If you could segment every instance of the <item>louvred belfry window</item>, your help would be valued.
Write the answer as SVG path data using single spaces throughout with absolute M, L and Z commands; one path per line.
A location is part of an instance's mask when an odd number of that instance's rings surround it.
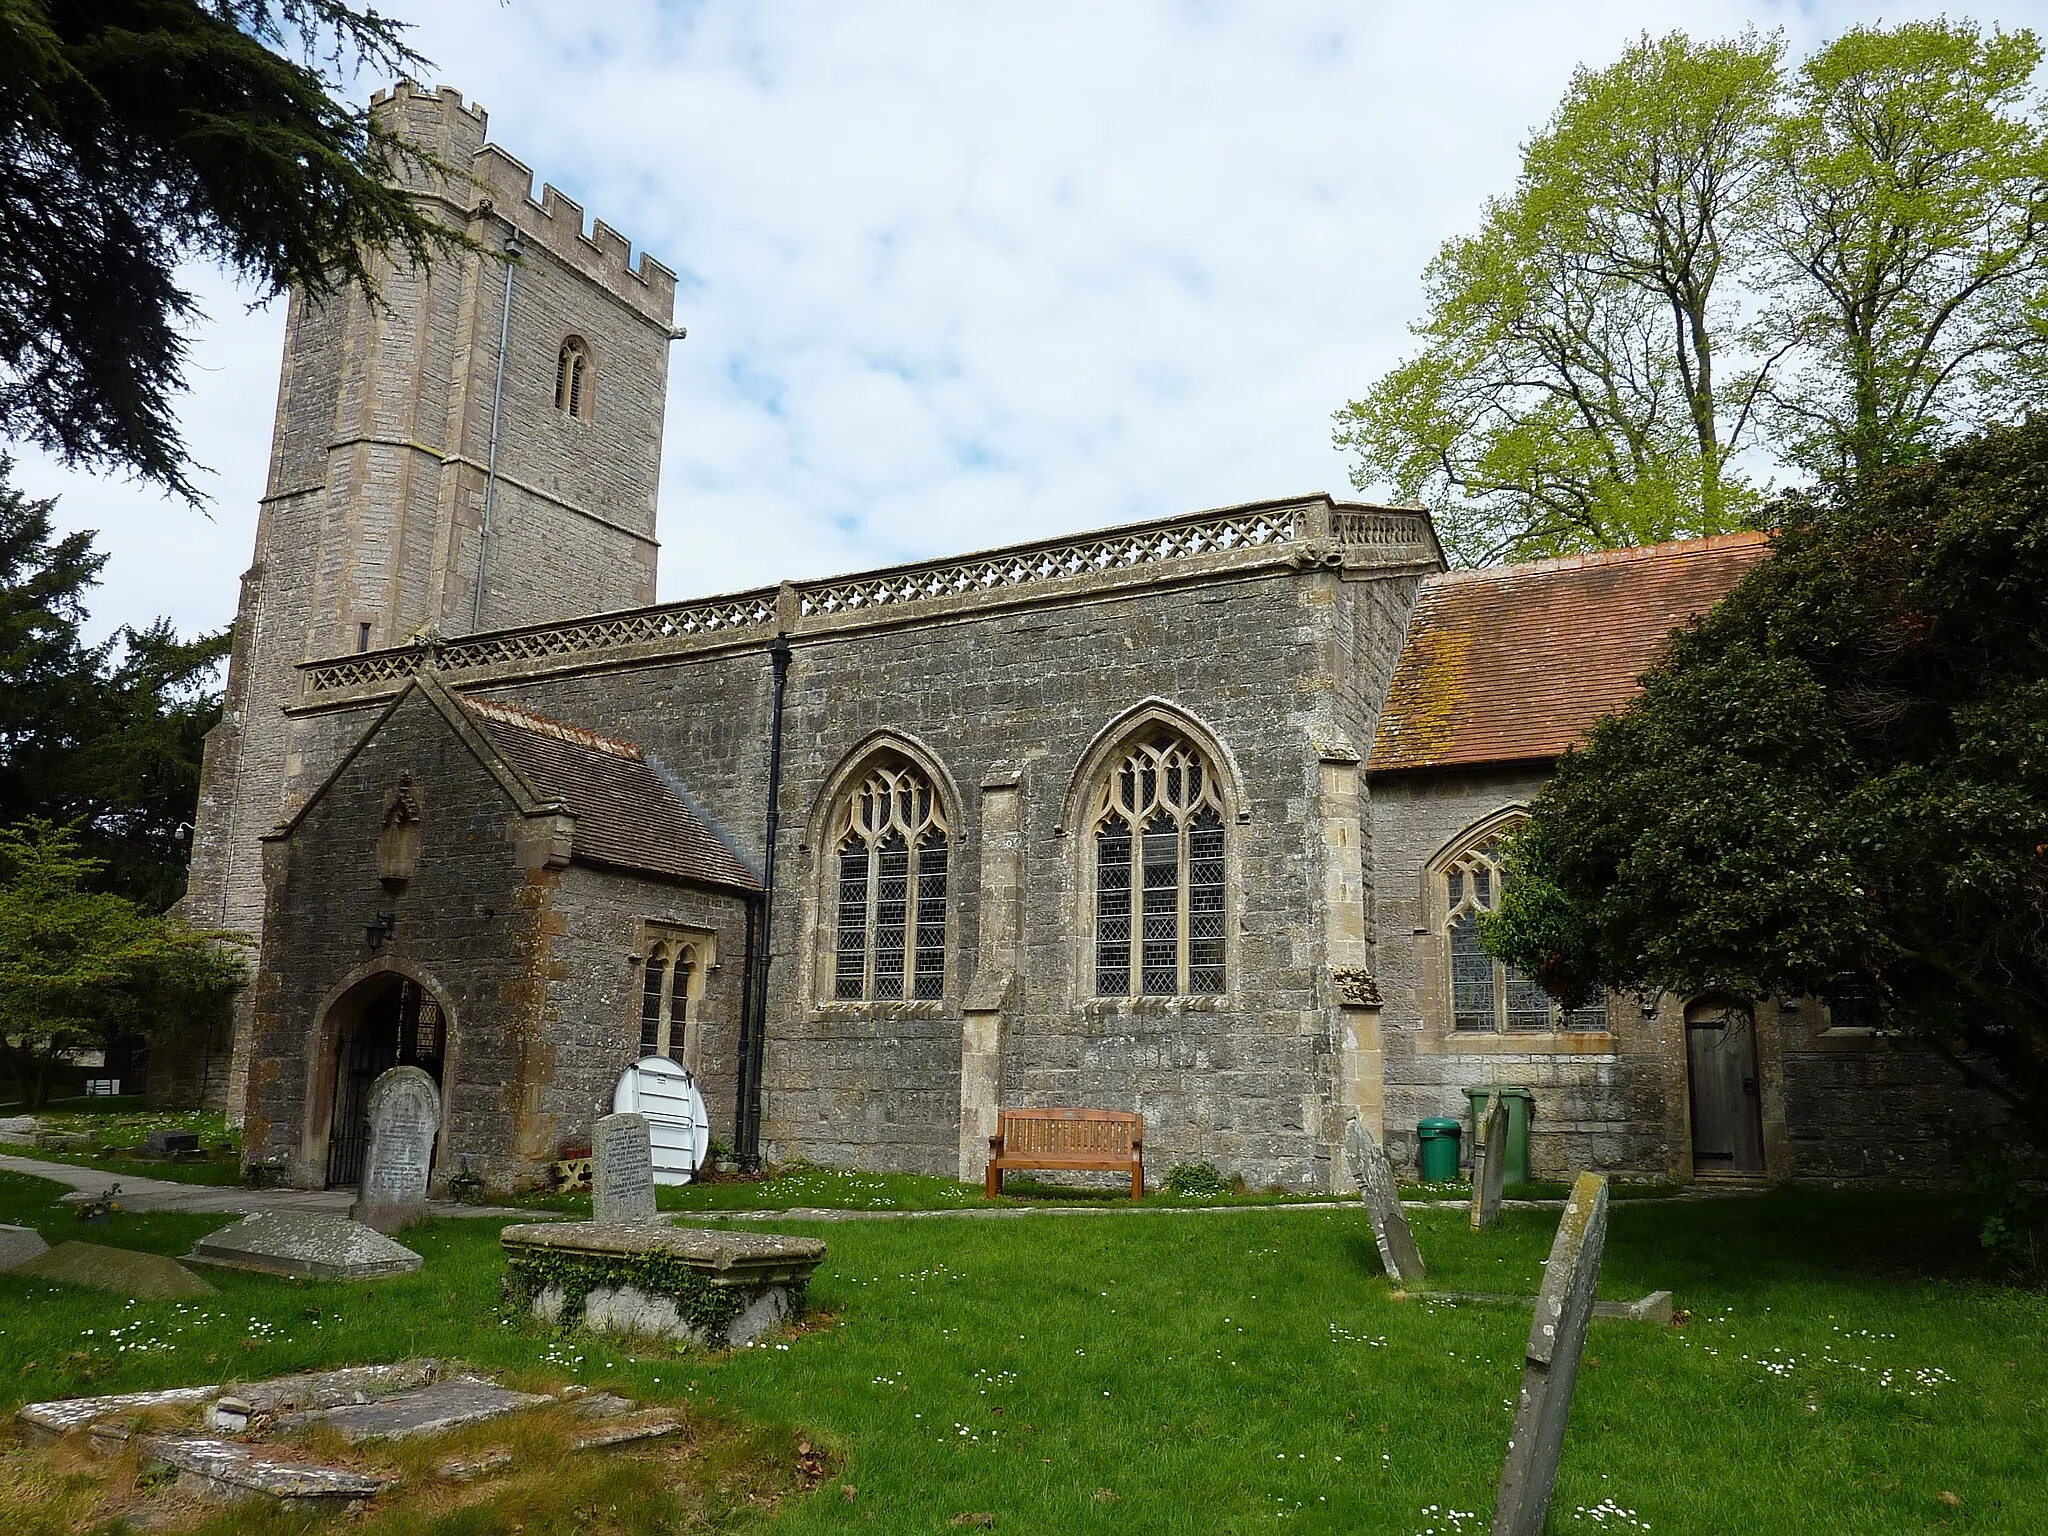
M 571 336 L 564 341 L 558 354 L 555 396 L 556 410 L 575 419 L 588 420 L 593 416 L 593 377 L 589 348 L 581 337 Z
M 1226 917 L 1223 808 L 1213 769 L 1195 747 L 1177 734 L 1160 730 L 1133 747 L 1111 770 L 1099 795 L 1095 815 L 1095 991 L 1100 997 L 1214 995 L 1224 990 Z
M 907 760 L 877 764 L 847 798 L 835 822 L 837 910 L 833 995 L 838 1001 L 934 1001 L 944 996 L 949 829 L 931 780 Z
M 1451 1014 L 1454 1030 L 1470 1033 L 1520 1033 L 1558 1031 L 1603 1031 L 1608 1027 L 1604 996 L 1572 1011 L 1559 1007 L 1537 980 L 1494 958 L 1483 946 L 1479 930 L 1479 915 L 1497 908 L 1501 888 L 1503 855 L 1499 830 L 1449 860 L 1444 867 Z

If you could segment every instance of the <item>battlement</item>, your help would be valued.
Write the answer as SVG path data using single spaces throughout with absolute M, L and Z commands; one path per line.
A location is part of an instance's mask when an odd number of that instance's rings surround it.
M 525 239 L 559 258 L 654 325 L 667 328 L 673 319 L 676 274 L 643 250 L 636 267 L 628 239 L 599 219 L 586 234 L 583 207 L 550 184 L 534 199 L 532 169 L 497 145 L 486 142 L 488 115 L 482 107 L 466 103 L 460 91 L 447 85 L 431 89 L 401 78 L 390 90 L 374 93 L 370 109 L 379 122 L 437 160 L 446 172 L 412 162 L 395 165 L 394 174 L 409 188 L 445 202 L 454 213 L 467 220 L 483 203 L 517 226 Z
M 522 162 L 494 144 L 484 144 L 473 159 L 471 175 L 479 195 L 519 228 L 523 236 L 571 265 L 654 324 L 667 327 L 673 316 L 676 274 L 643 250 L 636 267 L 631 261 L 631 242 L 600 219 L 585 233 L 584 208 L 551 184 L 544 184 L 538 201 L 533 196 L 533 171 Z

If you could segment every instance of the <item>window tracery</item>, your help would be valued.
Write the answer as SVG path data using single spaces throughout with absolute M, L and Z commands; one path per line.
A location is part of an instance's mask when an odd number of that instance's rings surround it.
M 1095 991 L 1098 997 L 1212 995 L 1224 991 L 1226 935 L 1225 817 L 1217 776 L 1201 752 L 1180 734 L 1160 728 L 1134 744 L 1106 775 L 1094 807 L 1095 899 L 1094 950 Z
M 1480 940 L 1480 915 L 1497 909 L 1503 878 L 1503 838 L 1518 822 L 1500 826 L 1444 863 L 1439 875 L 1443 890 L 1452 1025 L 1455 1031 L 1469 1033 L 1507 1033 L 1603 1031 L 1608 1027 L 1604 994 L 1571 1011 L 1558 1006 L 1538 981 L 1490 955 Z
M 949 830 L 941 801 L 929 777 L 904 758 L 879 761 L 848 794 L 834 820 L 836 899 L 833 995 L 839 1001 L 929 1001 L 944 997 Z
M 559 412 L 576 419 L 589 420 L 592 414 L 594 380 L 588 345 L 578 336 L 569 336 L 563 343 L 559 352 L 555 389 L 555 407 Z
M 672 939 L 654 941 L 643 960 L 640 1012 L 640 1056 L 661 1056 L 680 1062 L 689 1043 L 690 1012 L 699 957 L 696 945 Z

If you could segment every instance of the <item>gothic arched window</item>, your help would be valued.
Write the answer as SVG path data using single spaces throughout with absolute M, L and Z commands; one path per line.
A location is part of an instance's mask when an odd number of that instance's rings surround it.
M 591 419 L 594 401 L 594 380 L 589 348 L 582 338 L 570 335 L 563 343 L 559 352 L 555 391 L 555 408 L 569 417 L 585 420 Z
M 944 811 L 931 780 L 908 760 L 892 757 L 873 766 L 850 791 L 833 820 L 837 896 L 833 996 L 840 1001 L 936 1000 L 944 995 L 949 834 Z
M 1455 1030 L 1470 1033 L 1601 1031 L 1608 1027 L 1604 994 L 1578 1009 L 1566 1010 L 1556 1004 L 1539 982 L 1492 956 L 1480 942 L 1479 915 L 1497 908 L 1503 877 L 1503 838 L 1519 821 L 1494 825 L 1486 834 L 1443 862 L 1439 871 L 1447 946 L 1451 1021 Z
M 1226 917 L 1224 809 L 1216 773 L 1198 749 L 1178 733 L 1161 728 L 1148 733 L 1112 763 L 1097 794 L 1092 822 L 1095 864 L 1095 992 L 1104 997 L 1217 994 L 1224 990 Z
M 688 1042 L 692 980 L 699 966 L 696 946 L 673 940 L 654 943 L 644 959 L 640 1015 L 640 1056 L 658 1055 L 682 1062 Z

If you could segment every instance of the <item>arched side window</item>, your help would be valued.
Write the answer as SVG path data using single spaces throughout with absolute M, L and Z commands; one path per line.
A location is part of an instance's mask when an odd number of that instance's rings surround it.
M 589 348 L 583 338 L 572 335 L 564 340 L 559 353 L 555 389 L 555 408 L 571 418 L 591 420 L 594 403 L 594 376 Z
M 1440 872 L 1448 962 L 1451 1019 L 1455 1031 L 1470 1033 L 1516 1033 L 1562 1031 L 1602 1031 L 1608 1028 L 1604 995 L 1573 1011 L 1560 1008 L 1537 981 L 1490 955 L 1479 939 L 1479 916 L 1497 908 L 1502 886 L 1503 838 L 1518 822 L 1495 826 L 1486 836 L 1444 862 Z
M 949 831 L 941 801 L 929 777 L 906 759 L 892 757 L 878 762 L 851 789 L 832 821 L 837 893 L 832 996 L 841 1001 L 937 1000 L 944 996 L 948 886 Z
M 699 967 L 695 945 L 670 940 L 653 943 L 644 959 L 640 1011 L 640 1056 L 658 1055 L 682 1062 L 689 1042 L 690 1006 L 695 989 L 691 983 Z
M 1112 763 L 1096 796 L 1092 821 L 1095 867 L 1094 971 L 1096 995 L 1106 997 L 1221 994 L 1225 984 L 1226 897 L 1224 808 L 1216 773 L 1198 748 L 1178 733 L 1160 727 L 1149 732 Z

